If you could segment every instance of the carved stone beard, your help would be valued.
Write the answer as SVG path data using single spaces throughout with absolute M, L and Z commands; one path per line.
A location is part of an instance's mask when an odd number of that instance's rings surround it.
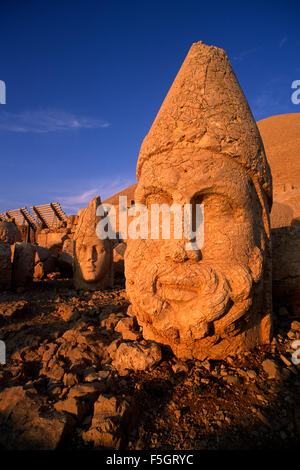
M 228 338 L 242 333 L 251 309 L 253 294 L 253 286 L 261 281 L 263 268 L 263 257 L 260 249 L 256 246 L 250 255 L 248 266 L 237 263 L 230 266 L 221 265 L 214 262 L 204 262 L 176 264 L 165 262 L 163 266 L 154 262 L 152 249 L 152 264 L 147 257 L 147 245 L 140 240 L 133 244 L 129 244 L 126 252 L 128 276 L 126 274 L 127 282 L 127 292 L 138 314 L 139 321 L 143 328 L 144 337 L 154 338 L 160 342 L 174 346 L 174 343 L 188 345 L 198 344 L 197 348 L 211 347 L 223 338 Z M 134 245 L 135 257 L 129 254 Z M 138 257 L 139 251 L 143 251 L 143 257 Z M 142 250 L 137 249 L 137 242 Z M 134 277 L 129 275 L 135 273 Z

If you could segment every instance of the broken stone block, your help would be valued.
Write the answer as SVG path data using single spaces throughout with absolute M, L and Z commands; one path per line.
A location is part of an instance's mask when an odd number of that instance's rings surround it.
M 273 293 L 273 300 L 276 305 L 286 307 L 286 306 L 300 303 L 300 227 L 295 226 L 272 229 L 272 247 L 273 257 L 272 261 Z
M 125 317 L 125 318 L 120 319 L 115 328 L 115 331 L 121 333 L 124 340 L 130 340 L 134 341 L 140 338 L 140 333 L 138 330 L 138 325 L 135 317 Z
M 197 42 L 192 45 L 141 147 L 137 164 L 137 185 L 135 191 L 135 205 L 147 203 L 148 219 L 152 222 L 151 209 L 154 204 L 168 206 L 190 204 L 195 208 L 204 207 L 204 225 L 198 217 L 199 232 L 203 231 L 196 242 L 187 242 L 186 237 L 163 236 L 161 229 L 156 237 L 128 237 L 125 258 L 126 291 L 134 313 L 146 339 L 170 346 L 176 357 L 182 360 L 195 359 L 223 359 L 227 356 L 248 351 L 259 345 L 269 343 L 272 338 L 272 303 L 271 242 L 269 216 L 272 205 L 272 183 L 271 172 L 257 126 L 225 51 L 216 47 Z M 181 225 L 186 221 L 181 209 Z M 163 229 L 163 223 L 156 222 L 156 227 Z
M 102 218 L 97 215 L 98 208 L 102 205 L 99 196 L 90 201 L 89 205 L 80 213 L 74 237 L 75 245 L 74 254 L 73 275 L 74 285 L 76 289 L 93 290 L 100 290 L 113 287 L 113 249 L 112 240 L 108 239 L 100 239 L 96 231 L 97 227 Z
M 0 421 L 1 425 L 0 442 L 1 446 L 7 450 L 55 450 L 58 446 L 72 431 L 76 422 L 69 413 L 58 412 L 54 410 L 47 409 L 45 400 L 35 393 L 25 390 L 20 386 L 7 388 L 0 394 Z
M 0 241 L 0 291 L 2 290 L 6 290 L 11 288 L 12 269 L 11 258 L 11 248 L 9 243 L 4 242 Z
M 12 284 L 14 288 L 23 287 L 31 285 L 33 278 L 34 270 L 35 250 L 34 246 L 29 243 L 16 243 L 14 246 L 14 251 L 12 269 Z
M 4 221 L 0 221 L 0 241 L 9 243 L 11 245 L 17 242 L 22 242 L 22 237 L 20 232 L 17 226 L 12 222 Z
M 129 407 L 129 403 L 125 400 L 118 401 L 116 397 L 100 395 L 94 405 L 94 410 L 93 417 L 90 429 L 82 434 L 83 439 L 88 442 L 93 442 L 95 448 L 101 447 L 104 448 L 117 448 L 120 430 L 124 416 Z
M 118 371 L 121 374 L 129 370 L 134 370 L 134 371 L 151 369 L 157 365 L 161 361 L 162 357 L 161 348 L 157 343 L 153 342 L 149 342 L 143 341 L 144 342 L 139 342 L 121 343 L 116 352 L 115 356 L 115 360 L 113 361 L 113 365 Z
M 281 378 L 281 374 L 280 369 L 274 360 L 268 359 L 267 359 L 263 361 L 262 366 L 264 371 L 267 375 L 269 379 L 279 379 Z
M 62 274 L 66 274 L 68 276 L 72 276 L 73 274 L 74 252 L 74 241 L 71 239 L 66 239 L 63 243 L 62 250 L 57 259 L 57 264 Z

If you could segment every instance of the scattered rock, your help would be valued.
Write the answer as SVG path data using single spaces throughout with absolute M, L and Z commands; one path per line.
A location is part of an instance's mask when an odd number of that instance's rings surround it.
M 172 367 L 172 369 L 175 374 L 182 373 L 188 373 L 189 371 L 188 365 L 185 363 L 181 361 L 177 361 Z
M 291 330 L 296 331 L 300 331 L 300 321 L 293 321 L 291 324 Z
M 256 379 L 257 377 L 257 375 L 255 371 L 253 370 L 248 370 L 247 373 L 248 378 L 252 379 Z
M 91 406 L 89 402 L 82 399 L 71 397 L 69 397 L 64 400 L 58 401 L 58 402 L 54 404 L 54 408 L 58 411 L 64 411 L 69 413 L 73 415 L 77 418 L 78 421 L 82 421 L 85 415 L 89 412 L 90 406 Z
M 269 379 L 280 379 L 281 377 L 280 369 L 279 368 L 275 361 L 270 359 L 267 359 L 262 362 L 262 366 L 264 371 L 267 375 Z
M 289 315 L 289 313 L 286 307 L 282 306 L 281 306 L 278 311 L 279 316 L 288 317 Z
M 288 360 L 284 355 L 280 354 L 280 356 L 279 356 L 282 361 L 283 361 L 286 366 L 290 366 L 292 365 L 291 361 Z
M 122 342 L 118 339 L 112 341 L 108 347 L 107 348 L 107 352 L 113 361 L 115 359 L 117 350 L 121 343 Z
M 118 401 L 116 397 L 100 395 L 94 406 L 94 412 L 92 422 L 90 429 L 82 434 L 83 439 L 88 442 L 93 442 L 94 447 L 111 448 L 118 448 L 121 431 L 122 421 L 124 421 L 125 416 L 129 408 L 129 403 L 125 400 Z
M 9 243 L 7 243 L 0 241 L 0 291 L 10 289 L 11 285 L 12 268 L 11 259 L 11 248 Z
M 138 330 L 138 325 L 136 319 L 136 317 L 126 317 L 124 318 L 123 318 L 116 324 L 115 331 L 121 333 L 124 340 L 130 340 L 135 341 L 139 339 L 140 337 L 140 333 Z
M 140 370 L 144 370 L 152 368 L 159 363 L 162 357 L 161 348 L 157 343 L 153 342 L 148 342 L 144 341 L 139 343 L 136 342 L 132 343 L 123 343 L 118 347 L 113 364 L 119 372 L 119 373 L 126 372 L 126 370 L 132 370 L 136 371 Z
M 0 240 L 1 242 L 5 242 L 11 245 L 17 242 L 22 242 L 22 237 L 20 232 L 17 226 L 12 222 L 4 221 L 0 221 Z
M 71 239 L 66 239 L 63 243 L 62 250 L 57 259 L 57 264 L 62 274 L 66 274 L 68 276 L 72 276 L 73 274 L 74 252 L 74 241 Z
M 124 257 L 126 249 L 126 243 L 122 242 L 116 245 L 113 250 L 114 271 L 116 273 L 123 274 L 124 272 Z
M 33 284 L 32 283 L 34 271 L 35 250 L 34 246 L 29 243 L 16 243 L 14 247 L 13 263 L 12 268 L 12 282 L 13 286 L 18 288 Z
M 75 423 L 70 414 L 55 411 L 48 408 L 42 398 L 35 393 L 32 396 L 32 392 L 24 390 L 21 386 L 6 388 L 0 395 L 0 416 L 1 426 L 0 441 L 6 450 L 55 450 L 65 437 L 71 433 L 74 427 Z
M 34 269 L 34 279 L 41 279 L 45 278 L 48 274 L 53 272 L 56 270 L 55 263 L 55 259 L 52 255 L 51 251 L 47 248 L 40 246 L 36 245 L 34 246 L 36 253 L 35 252 Z
M 276 256 L 273 256 L 273 297 L 276 304 L 283 306 L 292 304 L 296 304 L 300 302 L 300 290 L 299 286 L 300 276 L 300 226 L 289 226 L 275 229 L 272 229 L 272 249 Z
M 79 380 L 76 374 L 72 373 L 66 373 L 63 378 L 63 382 L 66 387 L 72 387 L 74 385 L 79 383 Z

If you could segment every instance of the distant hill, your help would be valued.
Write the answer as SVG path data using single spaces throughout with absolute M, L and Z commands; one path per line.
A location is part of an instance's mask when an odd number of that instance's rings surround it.
M 273 116 L 257 122 L 258 127 L 265 147 L 266 153 L 272 172 L 274 192 L 275 195 L 283 190 L 283 185 L 292 185 L 300 188 L 300 113 L 292 113 Z
M 135 189 L 137 184 L 131 185 L 133 186 L 128 187 L 114 195 L 102 202 L 105 203 L 113 205 L 118 205 L 119 201 L 119 196 L 127 196 L 127 200 L 129 207 L 131 201 L 134 200 L 134 195 Z

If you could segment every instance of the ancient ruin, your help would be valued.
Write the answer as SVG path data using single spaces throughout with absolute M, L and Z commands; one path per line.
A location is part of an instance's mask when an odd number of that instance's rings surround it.
M 204 204 L 204 247 L 197 251 L 186 251 L 185 240 L 129 240 L 125 256 L 126 289 L 131 303 L 130 314 L 135 315 L 143 329 L 144 337 L 170 346 L 178 358 L 224 358 L 230 354 L 251 349 L 256 345 L 269 342 L 271 338 L 271 266 L 269 214 L 272 202 L 272 180 L 262 141 L 248 104 L 224 50 L 199 43 L 193 44 L 148 134 L 142 144 L 137 165 L 138 184 L 135 193 L 135 202 L 150 205 L 154 203 Z
M 258 122 L 259 131 L 224 50 L 196 43 L 191 48 L 141 148 L 137 169 L 138 183 L 103 201 L 98 196 L 76 214 L 66 215 L 58 202 L 4 211 L 0 219 L 0 450 L 109 450 L 115 463 L 123 451 L 151 450 L 154 456 L 162 450 L 170 458 L 173 451 L 192 456 L 194 450 L 212 450 L 257 448 L 284 449 L 299 448 L 300 430 L 300 235 L 299 172 L 292 162 L 298 159 L 300 116 L 282 115 Z M 189 203 L 195 217 L 197 204 L 204 206 L 204 243 L 196 246 L 192 236 L 163 238 L 166 214 L 163 210 L 155 226 L 159 239 L 152 238 L 152 216 L 148 218 L 149 238 L 132 240 L 131 223 L 139 231 L 134 212 L 139 216 L 139 204 L 144 204 L 147 215 L 155 203 L 163 209 L 176 203 L 181 209 Z M 117 221 L 113 240 L 101 239 L 98 224 L 107 213 L 106 204 L 111 204 Z M 182 220 L 171 213 L 171 229 Z M 267 161 L 260 135 L 266 136 Z M 122 224 L 125 212 L 128 224 Z
M 96 215 L 97 208 L 102 203 L 99 197 L 92 199 L 87 208 L 80 211 L 77 227 L 74 237 L 75 244 L 74 265 L 74 284 L 76 288 L 96 290 L 113 287 L 113 251 L 112 240 L 107 239 L 103 240 L 99 239 L 96 233 L 96 229 L 97 225 L 100 220 L 100 216 Z

